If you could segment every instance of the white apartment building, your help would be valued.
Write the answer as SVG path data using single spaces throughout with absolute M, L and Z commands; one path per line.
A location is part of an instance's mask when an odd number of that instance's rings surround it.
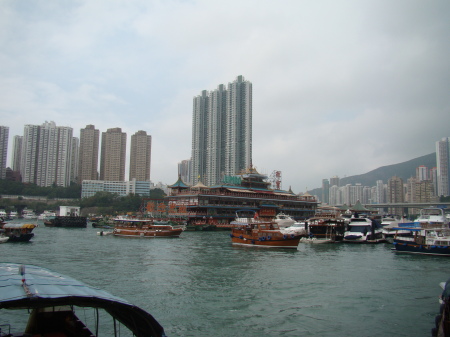
M 115 181 L 93 180 L 83 180 L 82 185 L 82 190 L 81 197 L 85 198 L 94 196 L 97 192 L 104 192 L 115 193 L 121 196 L 126 196 L 131 193 L 143 196 L 150 196 L 151 182 L 149 181 L 137 181 L 135 178 L 130 181 Z
M 441 141 L 437 141 L 436 144 L 437 178 L 437 196 L 450 196 L 450 188 L 449 184 L 450 182 L 449 178 L 450 174 L 450 144 L 449 146 L 450 138 L 445 136 Z

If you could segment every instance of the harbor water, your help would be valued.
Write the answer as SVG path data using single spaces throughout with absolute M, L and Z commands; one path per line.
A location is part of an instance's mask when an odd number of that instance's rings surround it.
M 439 284 L 450 277 L 449 259 L 444 257 L 422 256 L 393 253 L 391 244 L 364 245 L 346 244 L 314 245 L 300 243 L 298 250 L 242 247 L 232 245 L 228 232 L 183 232 L 180 238 L 150 239 L 97 236 L 98 229 L 92 228 L 90 224 L 84 229 L 46 228 L 42 224 L 34 230 L 35 236 L 30 243 L 8 243 L 0 245 L 1 261 L 37 265 L 75 278 L 86 283 L 103 289 L 147 310 L 160 322 L 168 336 L 424 336 L 430 336 L 439 307 L 438 298 L 441 291 Z

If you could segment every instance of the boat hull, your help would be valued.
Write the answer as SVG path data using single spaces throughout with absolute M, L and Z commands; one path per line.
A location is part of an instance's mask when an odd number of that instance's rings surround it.
M 411 241 L 401 240 L 395 239 L 393 243 L 395 245 L 393 250 L 397 252 L 425 255 L 450 256 L 450 246 L 425 245 L 421 245 L 417 243 Z
M 24 234 L 16 235 L 11 235 L 9 236 L 9 240 L 6 242 L 27 242 L 31 240 L 34 236 L 34 233 L 28 233 Z
M 44 221 L 45 226 L 48 227 L 54 227 L 75 228 L 86 228 L 87 226 L 87 218 L 85 217 L 71 216 L 58 216 L 50 220 Z
M 273 237 L 269 235 L 267 236 L 256 237 L 247 235 L 243 235 L 239 233 L 230 234 L 232 244 L 237 245 L 253 246 L 257 247 L 276 248 L 286 248 L 297 249 L 298 245 L 300 241 L 301 237 L 300 235 L 285 235 L 278 237 L 275 236 Z
M 113 234 L 114 236 L 125 237 L 148 238 L 160 238 L 175 237 L 179 237 L 183 231 L 182 229 L 164 230 L 144 230 L 124 229 L 114 229 Z

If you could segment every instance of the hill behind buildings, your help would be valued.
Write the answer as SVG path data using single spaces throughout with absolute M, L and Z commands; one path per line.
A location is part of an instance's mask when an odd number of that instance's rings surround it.
M 423 165 L 429 168 L 436 167 L 436 153 L 432 153 L 405 162 L 386 166 L 383 166 L 369 172 L 363 174 L 340 178 L 340 185 L 343 186 L 350 184 L 354 185 L 358 183 L 364 186 L 375 186 L 377 180 L 382 180 L 385 184 L 391 177 L 396 176 L 402 178 L 405 183 L 408 178 L 416 176 L 416 168 Z M 308 191 L 311 194 L 321 197 L 322 193 L 322 188 L 318 188 Z

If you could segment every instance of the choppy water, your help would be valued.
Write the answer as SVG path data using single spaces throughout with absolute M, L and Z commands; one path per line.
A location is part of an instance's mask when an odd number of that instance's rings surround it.
M 140 239 L 98 236 L 95 228 L 79 229 L 48 228 L 41 226 L 35 229 L 35 236 L 31 243 L 8 243 L 0 245 L 0 261 L 39 265 L 99 287 L 127 300 L 149 311 L 163 326 L 167 336 L 429 336 L 439 309 L 438 298 L 440 291 L 438 284 L 450 277 L 449 259 L 441 257 L 402 255 L 393 253 L 389 244 L 367 245 L 338 244 L 332 245 L 316 245 L 300 244 L 298 250 L 247 248 L 232 246 L 228 232 L 184 232 L 179 239 Z

